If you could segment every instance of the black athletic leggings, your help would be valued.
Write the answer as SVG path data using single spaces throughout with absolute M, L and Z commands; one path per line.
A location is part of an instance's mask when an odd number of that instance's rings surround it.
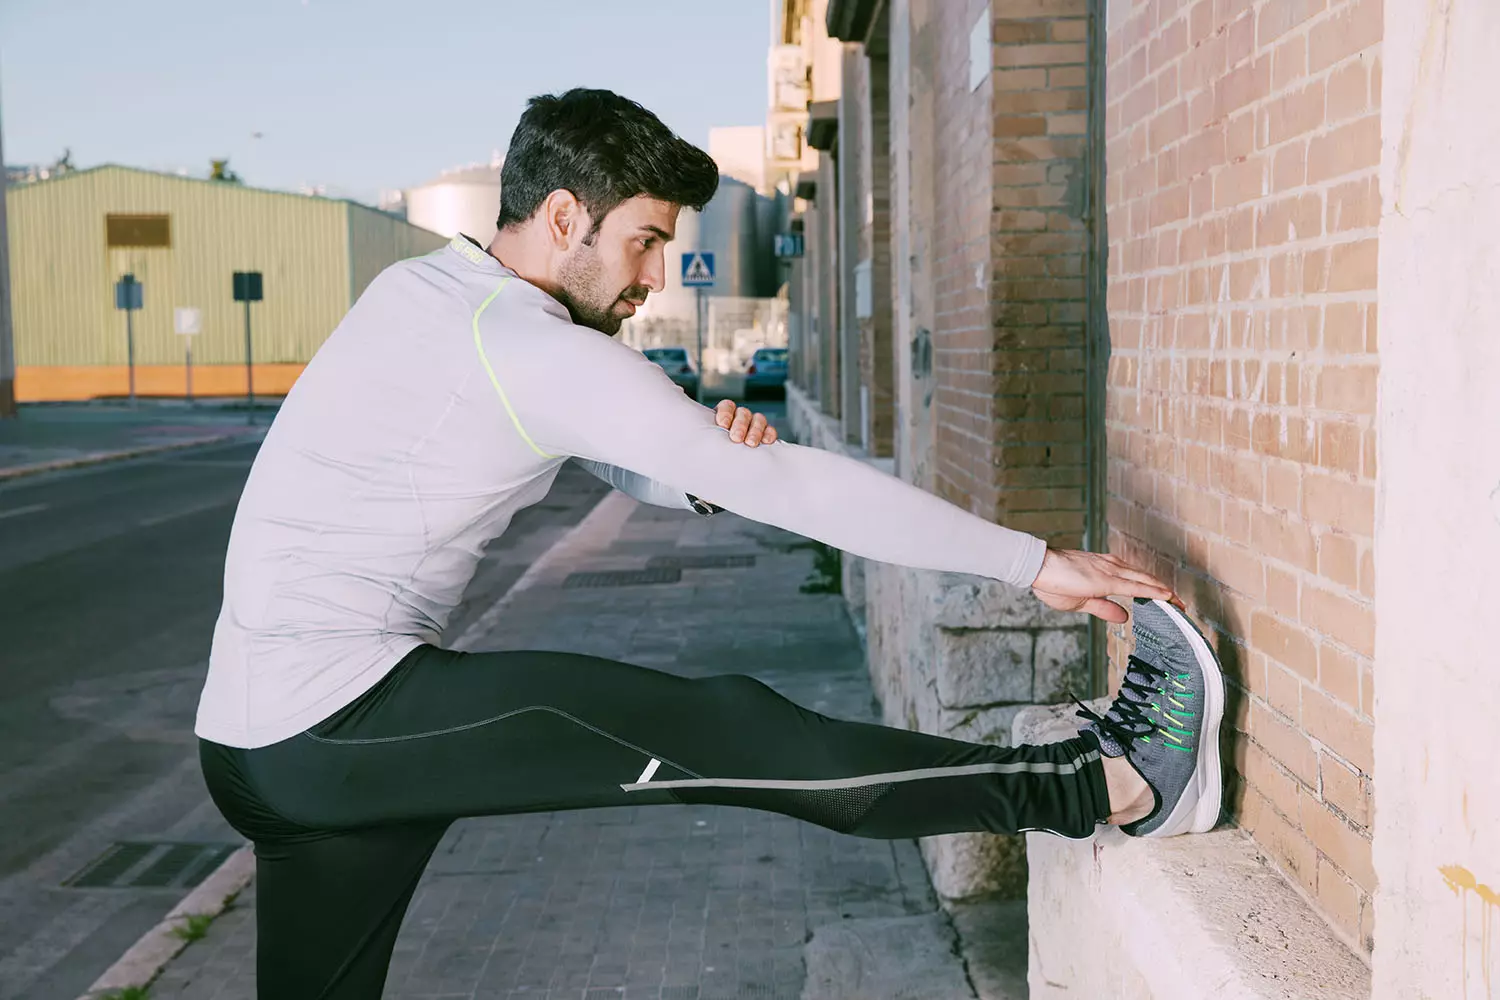
M 965 831 L 1014 832 L 1031 828 L 1084 837 L 1110 812 L 1097 743 L 1087 736 L 1047 746 L 998 748 L 869 724 L 834 720 L 799 707 L 749 676 L 690 679 L 604 659 L 553 652 L 457 653 L 424 645 L 357 701 L 304 733 L 261 749 L 243 750 L 202 741 L 199 748 L 209 791 L 229 822 L 256 845 L 259 997 L 269 1000 L 375 1000 L 380 996 L 399 926 L 425 865 L 451 821 L 462 817 L 639 804 L 710 803 L 771 810 L 859 837 L 906 838 Z

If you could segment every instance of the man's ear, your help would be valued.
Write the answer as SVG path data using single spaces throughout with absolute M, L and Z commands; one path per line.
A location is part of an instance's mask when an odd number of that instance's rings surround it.
M 569 251 L 577 247 L 587 235 L 591 225 L 587 211 L 573 193 L 564 189 L 558 189 L 549 194 L 543 208 L 547 232 L 555 250 Z

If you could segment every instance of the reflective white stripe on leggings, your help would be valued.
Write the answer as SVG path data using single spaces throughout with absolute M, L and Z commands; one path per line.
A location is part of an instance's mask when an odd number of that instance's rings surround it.
M 637 780 L 636 786 L 643 784 L 649 783 L 652 777 L 656 772 L 662 762 L 656 758 L 652 758 Z M 625 786 L 629 788 L 635 786 Z
M 866 775 L 844 778 L 809 780 L 715 778 L 687 779 L 648 783 L 644 780 L 619 786 L 625 791 L 679 788 L 731 788 L 797 790 L 805 791 L 846 789 L 870 785 L 988 774 L 1016 774 L 1020 773 L 1070 775 L 1076 773 L 1086 765 L 1100 759 L 1100 752 L 1091 750 L 1069 762 L 1021 762 L 981 764 L 931 768 Z

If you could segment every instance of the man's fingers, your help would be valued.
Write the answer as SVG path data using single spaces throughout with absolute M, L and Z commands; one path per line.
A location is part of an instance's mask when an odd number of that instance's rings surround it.
M 736 412 L 730 432 L 730 440 L 740 444 L 745 441 L 747 433 L 750 427 L 753 415 L 748 409 L 742 407 Z
M 757 447 L 762 441 L 767 425 L 766 417 L 762 414 L 756 413 L 751 420 L 745 443 L 751 447 Z
M 1167 600 L 1175 596 L 1172 590 L 1153 578 L 1133 579 L 1122 574 L 1116 577 L 1111 586 L 1111 593 L 1122 596 Z
M 776 429 L 772 426 L 768 425 L 765 432 L 763 443 L 768 444 L 774 444 L 779 438 Z
M 717 426 L 726 430 L 730 428 L 735 415 L 736 405 L 733 400 L 726 399 L 720 401 L 715 407 L 715 418 Z
M 1101 598 L 1095 598 L 1086 602 L 1080 609 L 1106 621 L 1117 624 L 1125 623 L 1128 619 L 1128 615 L 1124 608 L 1112 601 Z

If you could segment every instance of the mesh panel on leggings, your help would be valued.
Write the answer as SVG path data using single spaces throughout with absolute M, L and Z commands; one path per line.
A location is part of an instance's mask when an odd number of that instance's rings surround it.
M 843 833 L 853 832 L 878 801 L 891 791 L 893 784 L 880 783 L 855 787 L 820 790 L 710 787 L 694 787 L 673 789 L 673 794 L 684 804 L 710 804 L 736 806 L 780 813 Z

